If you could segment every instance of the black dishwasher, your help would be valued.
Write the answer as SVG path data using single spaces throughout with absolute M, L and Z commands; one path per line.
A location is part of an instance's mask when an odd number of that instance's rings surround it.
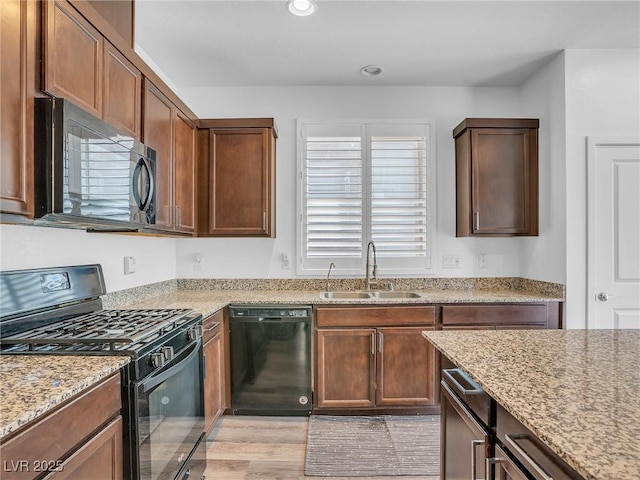
M 230 305 L 230 312 L 231 406 L 233 414 L 248 415 L 310 415 L 312 406 L 311 331 L 312 307 L 308 305 Z

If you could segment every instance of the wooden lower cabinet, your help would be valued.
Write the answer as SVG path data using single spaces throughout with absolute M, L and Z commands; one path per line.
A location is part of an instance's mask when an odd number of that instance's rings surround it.
M 435 308 L 431 306 L 363 307 L 317 308 L 315 409 L 378 409 L 413 409 L 436 405 L 434 379 L 436 357 L 434 348 L 422 335 L 422 331 L 434 329 Z
M 376 330 L 371 328 L 351 328 L 347 329 L 317 329 L 317 365 L 316 406 L 320 408 L 352 408 L 373 407 L 375 403 L 375 342 Z
M 43 477 L 61 479 L 82 479 L 86 478 L 112 480 L 123 479 L 123 435 L 120 373 L 117 373 L 80 393 L 44 416 L 3 438 L 0 444 L 0 455 L 3 465 L 2 480 L 29 480 Z
M 218 312 L 204 320 L 203 325 L 205 342 L 203 347 L 204 361 L 204 390 L 205 432 L 207 436 L 210 433 L 216 421 L 220 416 L 224 409 L 224 353 L 222 341 L 222 312 Z
M 74 454 L 59 466 L 58 471 L 54 471 L 44 478 L 57 480 L 70 479 L 81 479 L 98 478 L 108 480 L 119 480 L 123 478 L 123 447 L 122 432 L 123 426 L 122 417 L 118 416 L 86 443 Z
M 377 375 L 376 406 L 393 406 L 428 405 L 436 403 L 434 396 L 434 380 L 435 348 L 422 335 L 422 331 L 434 328 L 427 325 L 421 327 L 386 327 L 377 329 Z
M 538 328 L 542 329 L 549 328 L 553 329 L 562 328 L 561 307 L 560 302 L 543 302 L 545 303 L 509 304 L 466 304 L 446 305 L 442 306 L 442 329 L 533 329 Z

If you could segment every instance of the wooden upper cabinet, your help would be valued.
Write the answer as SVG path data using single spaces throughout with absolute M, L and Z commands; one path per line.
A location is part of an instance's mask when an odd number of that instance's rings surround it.
M 104 56 L 103 60 L 104 70 L 103 113 L 103 119 L 108 123 L 131 134 L 136 137 L 140 138 L 142 80 L 142 76 L 139 70 L 130 62 L 108 41 L 104 41 Z
M 36 4 L 34 0 L 1 0 L 0 5 L 0 16 L 2 24 L 0 31 L 0 69 L 2 76 L 0 83 L 0 95 L 2 106 L 0 117 L 0 155 L 1 161 L 0 184 L 0 211 L 17 215 L 33 217 L 33 145 L 34 139 L 33 118 L 35 82 Z
M 139 138 L 141 127 L 142 74 L 129 60 L 108 41 L 79 13 L 67 2 L 52 0 L 43 1 L 44 48 L 43 91 L 58 97 L 64 97 L 91 113 L 124 132 Z
M 195 214 L 196 182 L 195 178 L 196 140 L 196 126 L 176 109 L 174 120 L 174 195 L 175 213 L 174 224 L 176 229 L 194 233 L 196 216 Z
M 466 119 L 453 130 L 456 149 L 456 205 L 457 215 L 456 236 L 538 236 L 538 119 Z
M 67 0 L 82 13 L 86 15 L 93 21 L 96 13 L 106 22 L 113 31 L 121 37 L 130 47 L 134 48 L 134 0 Z M 111 39 L 111 35 L 104 32 L 107 37 Z
M 156 225 L 150 227 L 167 231 L 187 233 L 193 233 L 195 229 L 195 166 L 196 144 L 196 126 L 185 116 L 176 107 L 162 92 L 149 81 L 144 81 L 144 130 L 143 143 L 156 151 Z
M 173 220 L 173 211 L 172 194 L 173 174 L 172 170 L 173 154 L 172 150 L 173 138 L 172 134 L 173 106 L 166 96 L 155 87 L 152 83 L 145 80 L 144 101 L 144 117 L 143 121 L 144 127 L 143 141 L 146 146 L 155 150 L 156 154 L 156 227 L 165 227 L 172 230 Z
M 209 141 L 203 171 L 209 178 L 207 204 L 203 207 L 208 210 L 208 214 L 204 216 L 206 225 L 199 226 L 199 235 L 244 236 L 275 237 L 275 140 L 277 136 L 273 119 L 235 119 L 233 120 L 202 120 L 201 126 L 209 127 Z
M 104 49 L 103 44 L 104 40 L 101 34 L 66 2 L 51 0 L 43 1 L 44 77 L 43 90 L 55 96 L 67 98 L 79 106 L 98 117 L 102 118 L 102 70 Z

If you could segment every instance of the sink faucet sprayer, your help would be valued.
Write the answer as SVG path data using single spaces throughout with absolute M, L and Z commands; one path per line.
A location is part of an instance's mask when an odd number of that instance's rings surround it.
M 330 291 L 330 288 L 329 279 L 332 268 L 336 266 L 335 265 L 333 262 L 331 262 L 328 272 L 326 280 L 326 287 L 325 291 Z
M 372 285 L 377 286 L 378 282 L 376 275 L 377 275 L 377 265 L 376 250 L 375 245 L 373 241 L 369 241 L 367 246 L 366 263 L 365 286 L 365 290 L 370 290 Z M 370 253 L 371 249 L 373 252 L 373 265 L 370 277 Z

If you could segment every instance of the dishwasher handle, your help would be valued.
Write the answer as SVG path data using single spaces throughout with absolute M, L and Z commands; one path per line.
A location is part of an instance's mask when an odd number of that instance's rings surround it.
M 279 323 L 311 323 L 311 317 L 230 317 L 230 322 L 235 323 Z

